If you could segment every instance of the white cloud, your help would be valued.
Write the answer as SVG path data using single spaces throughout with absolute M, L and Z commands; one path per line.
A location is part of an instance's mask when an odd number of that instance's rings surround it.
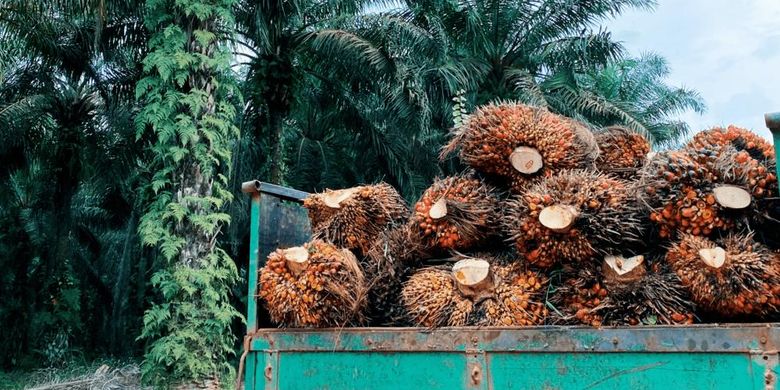
M 780 0 L 661 0 L 655 12 L 631 11 L 606 24 L 617 40 L 622 40 L 630 53 L 635 55 L 649 51 L 656 52 L 666 57 L 672 70 L 669 82 L 698 90 L 706 101 L 709 110 L 703 115 L 685 113 L 682 117 L 696 131 L 716 125 L 734 124 L 750 128 L 771 140 L 771 135 L 764 124 L 763 113 L 780 111 L 780 31 L 777 27 L 780 16 Z

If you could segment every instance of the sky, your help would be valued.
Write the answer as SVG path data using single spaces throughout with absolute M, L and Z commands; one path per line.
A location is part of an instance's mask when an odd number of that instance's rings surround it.
M 617 41 L 622 41 L 629 54 L 637 56 L 646 52 L 655 52 L 665 56 L 672 71 L 668 80 L 670 84 L 699 90 L 707 105 L 707 112 L 702 115 L 691 112 L 685 113 L 679 117 L 691 125 L 692 132 L 715 126 L 733 124 L 748 128 L 771 140 L 771 135 L 764 122 L 763 113 L 780 111 L 780 0 L 657 0 L 658 4 L 654 11 L 631 10 L 605 23 Z

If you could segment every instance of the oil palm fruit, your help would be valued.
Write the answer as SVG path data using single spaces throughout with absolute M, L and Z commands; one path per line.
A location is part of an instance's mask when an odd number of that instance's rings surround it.
M 320 240 L 314 240 L 301 246 L 277 250 L 270 254 L 265 265 L 259 270 L 259 296 L 263 300 L 273 322 L 286 327 L 321 327 L 355 325 L 362 323 L 362 318 L 366 303 L 366 282 L 357 260 L 351 252 Z

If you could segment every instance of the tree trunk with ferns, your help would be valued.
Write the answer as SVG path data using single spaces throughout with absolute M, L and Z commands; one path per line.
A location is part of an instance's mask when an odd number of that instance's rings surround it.
M 232 143 L 237 138 L 237 129 L 234 124 L 235 108 L 229 98 L 237 94 L 230 70 L 230 58 L 223 34 L 231 23 L 232 0 L 213 1 L 201 0 L 177 1 L 147 0 L 146 26 L 151 30 L 150 52 L 144 61 L 145 77 L 137 84 L 136 93 L 145 106 L 137 117 L 139 136 L 146 132 L 153 133 L 154 143 L 149 147 L 154 157 L 154 174 L 148 188 L 154 195 L 138 227 L 145 244 L 157 247 L 164 260 L 164 266 L 152 276 L 152 284 L 156 287 L 158 296 L 154 306 L 145 312 L 141 338 L 150 341 L 142 368 L 145 381 L 159 385 L 187 388 L 209 388 L 219 383 L 219 378 L 232 369 L 226 358 L 232 351 L 234 338 L 230 331 L 231 321 L 240 314 L 229 303 L 230 286 L 238 280 L 235 264 L 218 245 L 218 238 L 223 225 L 229 222 L 229 216 L 223 212 L 224 205 L 232 199 L 226 187 Z

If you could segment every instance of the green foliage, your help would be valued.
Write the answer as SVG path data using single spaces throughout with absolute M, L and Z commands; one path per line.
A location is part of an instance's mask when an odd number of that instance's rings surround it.
M 144 379 L 153 383 L 179 383 L 216 377 L 232 370 L 226 359 L 233 351 L 234 337 L 229 330 L 234 318 L 240 316 L 229 302 L 230 286 L 237 281 L 237 270 L 228 255 L 216 245 L 221 228 L 231 220 L 221 209 L 232 197 L 220 172 L 229 173 L 232 142 L 239 135 L 233 122 L 236 112 L 229 99 L 237 94 L 230 68 L 230 57 L 225 44 L 224 27 L 232 25 L 231 11 L 232 1 L 164 0 L 147 0 L 145 23 L 151 34 L 149 42 L 150 52 L 143 61 L 144 78 L 137 83 L 136 97 L 144 104 L 136 118 L 136 139 L 147 137 L 152 158 L 150 166 L 154 173 L 148 189 L 154 195 L 140 221 L 138 230 L 144 244 L 157 247 L 164 258 L 164 265 L 150 280 L 159 292 L 158 302 L 145 312 L 141 338 L 150 341 L 142 367 Z

